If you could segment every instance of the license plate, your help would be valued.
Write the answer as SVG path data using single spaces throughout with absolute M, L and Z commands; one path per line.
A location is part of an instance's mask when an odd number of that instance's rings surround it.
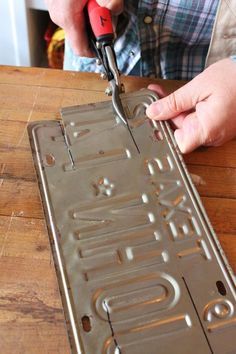
M 29 134 L 59 282 L 72 351 L 76 353 L 125 353 L 172 354 L 207 353 L 236 354 L 236 289 L 231 270 L 215 235 L 174 140 L 172 132 L 167 123 L 148 120 L 145 115 L 145 108 L 157 97 L 147 90 L 122 95 L 122 100 L 132 135 L 114 114 L 110 102 L 105 102 L 62 109 L 62 122 L 54 121 L 32 123 L 29 127 Z

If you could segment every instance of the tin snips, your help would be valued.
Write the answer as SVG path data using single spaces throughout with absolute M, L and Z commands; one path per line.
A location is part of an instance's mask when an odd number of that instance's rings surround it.
M 110 86 L 109 90 L 112 96 L 113 109 L 117 115 L 121 120 L 124 124 L 128 126 L 127 120 L 122 104 L 120 97 L 120 93 L 124 92 L 124 88 L 120 80 L 120 74 L 117 65 L 116 57 L 113 46 L 114 38 L 114 34 L 111 13 L 107 8 L 99 6 L 95 0 L 89 0 L 87 4 L 87 14 L 88 32 L 89 40 L 96 54 L 99 63 L 103 65 L 105 73 L 103 74 L 108 80 Z

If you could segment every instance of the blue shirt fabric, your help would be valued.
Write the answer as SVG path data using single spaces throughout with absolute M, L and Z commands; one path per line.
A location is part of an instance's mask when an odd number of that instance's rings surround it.
M 128 75 L 128 74 L 169 79 L 181 79 L 188 80 L 194 77 L 204 69 L 205 61 L 209 46 L 215 18 L 219 2 L 219 0 L 139 0 L 124 0 L 125 6 L 123 13 L 119 16 L 116 27 L 117 37 L 114 45 L 119 69 L 123 74 Z M 102 67 L 97 66 L 95 60 L 90 58 L 76 57 L 66 40 L 64 65 L 64 69 L 70 70 L 100 72 L 102 71 Z

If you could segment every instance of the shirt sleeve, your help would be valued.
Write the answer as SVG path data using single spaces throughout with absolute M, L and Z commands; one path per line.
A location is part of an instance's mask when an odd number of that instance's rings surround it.
M 230 59 L 235 62 L 236 62 L 236 55 L 232 55 L 231 57 L 230 55 Z
M 96 58 L 91 58 L 83 57 L 75 55 L 72 49 L 69 44 L 67 39 L 65 39 L 65 48 L 63 70 L 68 70 L 86 72 L 91 72 L 100 73 L 104 70 L 102 70 L 102 66 L 97 65 L 96 62 Z

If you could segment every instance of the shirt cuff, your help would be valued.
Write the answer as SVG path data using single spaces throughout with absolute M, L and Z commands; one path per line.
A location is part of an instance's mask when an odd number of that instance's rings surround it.
M 236 55 L 232 55 L 231 57 L 230 55 L 230 59 L 235 62 L 236 62 Z

